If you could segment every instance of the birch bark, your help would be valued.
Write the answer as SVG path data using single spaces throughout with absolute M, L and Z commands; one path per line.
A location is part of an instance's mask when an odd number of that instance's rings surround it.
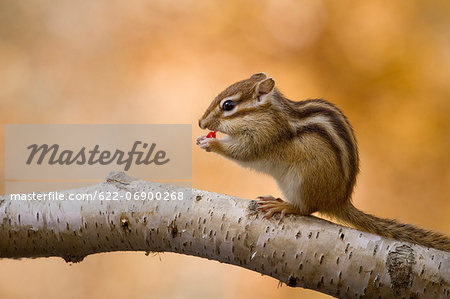
M 57 256 L 64 258 L 68 262 L 81 262 L 86 255 L 103 252 L 122 251 L 173 252 L 201 257 L 239 266 L 270 276 L 292 287 L 300 287 L 312 289 L 340 298 L 369 297 L 445 298 L 450 296 L 450 253 L 399 242 L 338 225 L 315 217 L 287 216 L 281 223 L 276 217 L 266 220 L 257 210 L 257 202 L 204 191 L 183 189 L 174 186 L 135 180 L 120 172 L 114 172 L 109 175 L 104 183 L 74 190 L 60 191 L 65 196 L 72 194 L 117 193 L 120 200 L 93 200 L 89 201 L 71 200 L 58 201 L 54 200 L 13 200 L 8 195 L 0 197 L 0 258 L 31 258 Z M 126 200 L 126 194 L 161 192 L 183 192 L 190 195 L 182 200 Z

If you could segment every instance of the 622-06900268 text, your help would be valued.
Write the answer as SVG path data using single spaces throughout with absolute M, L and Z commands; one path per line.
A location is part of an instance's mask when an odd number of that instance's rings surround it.
M 156 191 L 158 192 L 134 192 L 136 193 L 129 192 L 125 192 L 124 194 L 116 192 L 99 192 L 99 200 L 118 200 L 122 199 L 131 200 L 167 200 L 165 201 L 172 200 L 184 200 L 184 192 L 167 192 L 169 191 L 162 192 Z

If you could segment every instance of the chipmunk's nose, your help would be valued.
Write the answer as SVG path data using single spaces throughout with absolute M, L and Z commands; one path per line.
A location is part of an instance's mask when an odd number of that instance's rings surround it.
M 206 129 L 205 122 L 205 120 L 204 119 L 200 119 L 199 122 L 199 127 L 202 129 Z

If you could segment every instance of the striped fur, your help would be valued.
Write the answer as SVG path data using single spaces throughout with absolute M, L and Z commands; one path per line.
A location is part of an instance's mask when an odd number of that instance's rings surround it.
M 351 126 L 344 114 L 334 105 L 322 99 L 313 99 L 294 103 L 295 108 L 291 116 L 296 119 L 299 134 L 304 134 L 303 130 L 314 134 L 318 134 L 321 138 L 325 139 L 333 150 L 340 164 L 342 172 L 345 174 L 347 189 L 345 197 L 350 197 L 354 186 L 359 169 L 359 159 L 356 139 Z M 319 133 L 310 129 L 318 126 L 323 130 L 326 130 L 327 136 L 325 136 L 323 132 Z M 319 117 L 323 118 L 319 121 L 311 123 L 307 121 Z
M 352 205 L 351 197 L 359 170 L 359 159 L 356 139 L 351 125 L 341 110 L 334 105 L 322 99 L 313 99 L 295 102 L 284 97 L 274 86 L 274 81 L 262 72 L 245 80 L 234 83 L 215 98 L 199 121 L 200 128 L 221 132 L 228 135 L 224 138 L 212 139 L 199 138 L 198 144 L 208 151 L 212 151 L 238 162 L 242 165 L 269 174 L 275 178 L 284 195 L 284 200 L 289 203 L 297 214 L 308 215 L 318 211 L 346 222 L 361 230 L 402 241 L 410 242 L 447 251 L 450 251 L 450 239 L 442 235 L 391 220 L 380 218 L 361 212 Z M 222 105 L 226 100 L 232 100 L 236 105 L 231 111 L 223 111 Z

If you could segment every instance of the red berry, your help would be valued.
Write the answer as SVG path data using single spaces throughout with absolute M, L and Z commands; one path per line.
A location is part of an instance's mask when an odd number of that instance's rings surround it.
M 213 132 L 208 133 L 206 137 L 209 138 L 216 138 L 216 132 L 215 131 Z

